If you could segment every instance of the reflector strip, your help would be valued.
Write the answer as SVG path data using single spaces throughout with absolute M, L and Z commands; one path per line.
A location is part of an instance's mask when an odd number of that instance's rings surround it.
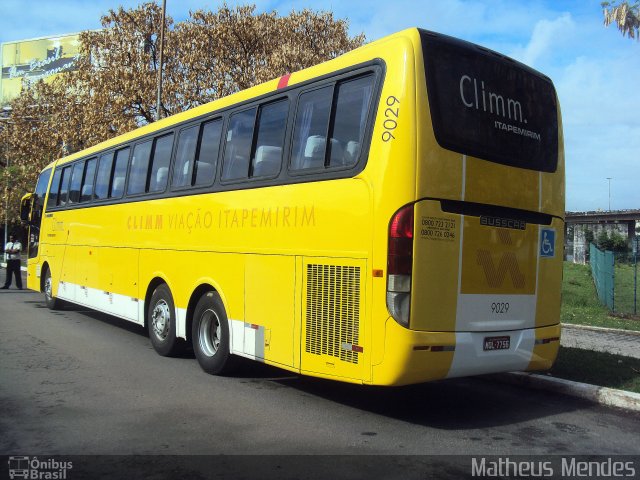
M 363 347 L 361 346 L 355 345 L 348 343 L 342 343 L 341 348 L 344 350 L 349 351 L 353 351 L 358 353 L 362 353 L 363 351 Z
M 279 79 L 279 81 L 277 87 L 277 89 L 281 89 L 287 87 L 288 85 L 289 79 L 291 75 L 292 74 L 288 74 L 283 76 Z
M 374 269 L 372 273 L 373 273 L 373 277 L 383 277 L 384 275 L 383 270 L 381 269 Z
M 455 351 L 456 348 L 455 345 L 436 346 L 420 345 L 418 346 L 414 346 L 413 349 L 415 351 L 427 351 L 438 352 Z
M 550 337 L 552 338 L 540 339 L 536 339 L 535 342 L 536 345 L 545 344 L 547 344 L 553 342 L 558 341 L 561 339 L 558 337 Z

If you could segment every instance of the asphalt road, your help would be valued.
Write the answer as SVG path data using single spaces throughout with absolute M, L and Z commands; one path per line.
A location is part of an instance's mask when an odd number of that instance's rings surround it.
M 234 377 L 213 377 L 202 372 L 193 356 L 166 359 L 155 354 L 143 328 L 110 316 L 73 307 L 54 312 L 45 308 L 41 295 L 30 291 L 4 290 L 0 292 L 0 455 L 158 454 L 361 455 L 465 454 L 470 455 L 569 455 L 640 454 L 640 415 L 594 405 L 570 397 L 491 382 L 485 379 L 461 379 L 400 388 L 377 388 L 356 386 L 303 377 L 248 361 Z

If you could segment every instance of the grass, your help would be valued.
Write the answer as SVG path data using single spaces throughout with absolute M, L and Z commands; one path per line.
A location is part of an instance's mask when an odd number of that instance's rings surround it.
M 564 272 L 561 315 L 561 322 L 565 323 L 595 326 L 628 330 L 640 331 L 640 316 L 629 318 L 623 318 L 611 316 L 607 308 L 599 303 L 589 266 L 564 262 Z M 624 271 L 624 275 L 617 275 L 623 278 L 621 282 L 628 282 L 629 271 Z M 631 285 L 633 285 L 633 275 L 631 271 Z M 618 294 L 615 301 L 618 302 Z M 626 301 L 623 297 L 620 301 Z
M 550 372 L 552 376 L 585 383 L 640 393 L 640 359 L 626 357 L 605 353 L 572 348 L 561 347 L 556 362 Z
M 574 348 L 560 347 L 558 357 L 550 373 L 555 377 L 601 386 L 640 393 L 640 360 L 612 354 Z M 563 323 L 575 324 L 640 331 L 640 316 L 612 316 L 607 308 L 600 303 L 592 280 L 590 266 L 565 262 L 563 282 L 561 317 Z M 627 265 L 616 266 L 616 311 L 623 308 L 627 311 L 633 311 L 633 269 Z M 631 309 L 629 310 L 629 297 L 631 302 Z

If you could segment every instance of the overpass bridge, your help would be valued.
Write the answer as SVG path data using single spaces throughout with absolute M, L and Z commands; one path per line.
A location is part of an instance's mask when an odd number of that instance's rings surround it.
M 632 242 L 636 235 L 636 227 L 640 219 L 640 209 L 631 209 L 629 210 L 603 211 L 569 212 L 565 212 L 565 259 L 580 263 L 585 263 L 587 255 L 588 247 L 585 237 L 585 230 L 591 230 L 596 238 L 603 230 L 610 234 L 615 231 Z

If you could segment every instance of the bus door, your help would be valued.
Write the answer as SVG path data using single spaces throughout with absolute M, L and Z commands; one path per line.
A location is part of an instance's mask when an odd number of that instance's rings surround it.
M 42 219 L 44 211 L 45 199 L 52 169 L 50 168 L 43 171 L 39 176 L 34 194 L 28 194 L 23 197 L 21 204 L 21 220 L 29 226 L 28 253 L 29 258 L 36 258 L 39 254 L 40 234 Z

